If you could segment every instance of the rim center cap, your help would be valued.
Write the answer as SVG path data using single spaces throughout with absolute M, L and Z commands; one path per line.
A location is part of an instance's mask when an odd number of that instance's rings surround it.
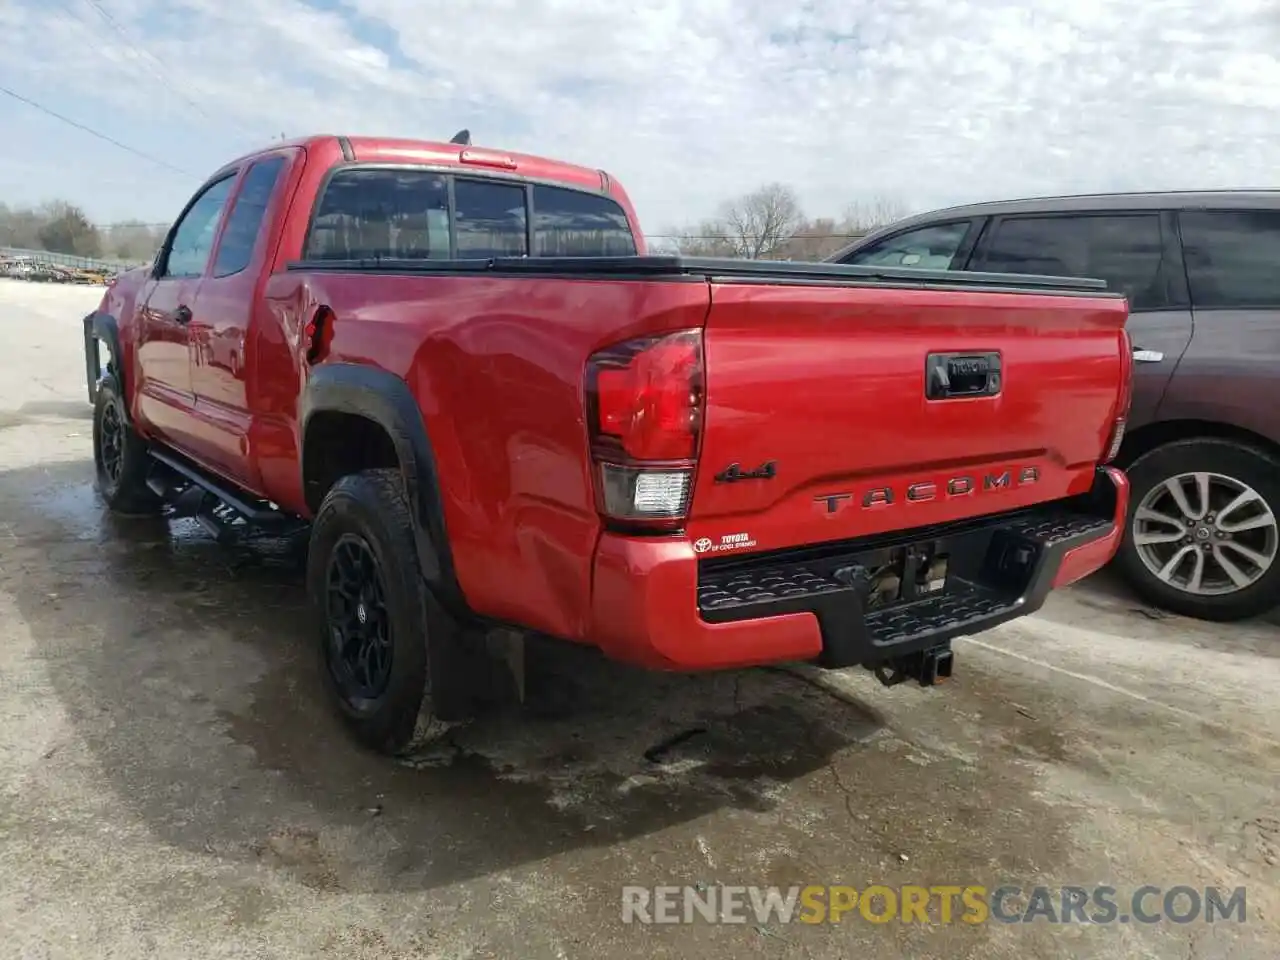
M 356 611 L 356 617 L 359 623 L 364 624 L 368 621 L 368 613 L 364 603 L 362 602 L 358 604 Z
M 1200 540 L 1208 540 L 1213 533 L 1207 525 L 1202 524 L 1197 526 L 1195 533 L 1195 537 Z

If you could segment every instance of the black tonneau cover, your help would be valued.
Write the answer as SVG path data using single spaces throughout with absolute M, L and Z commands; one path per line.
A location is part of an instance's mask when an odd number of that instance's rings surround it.
M 825 263 L 654 255 L 622 257 L 517 257 L 447 260 L 413 260 L 382 258 L 355 260 L 308 260 L 289 263 L 288 269 L 303 271 L 434 274 L 479 273 L 619 279 L 693 278 L 724 282 L 879 285 L 962 288 L 991 288 L 1086 293 L 1097 296 L 1123 296 L 1120 292 L 1108 291 L 1106 280 L 1035 275 L 911 269 Z

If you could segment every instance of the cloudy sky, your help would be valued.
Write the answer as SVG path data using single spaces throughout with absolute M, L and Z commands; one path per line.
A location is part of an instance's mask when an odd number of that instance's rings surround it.
M 94 218 L 168 221 L 204 175 L 227 159 L 284 133 L 386 134 L 444 140 L 465 125 L 479 144 L 549 155 L 604 168 L 627 184 L 648 233 L 657 234 L 711 213 L 721 200 L 774 179 L 794 185 L 810 215 L 837 214 L 849 203 L 883 196 L 914 210 L 974 199 L 1070 191 L 1181 187 L 1280 186 L 1280 2 L 1273 0 L 64 0 L 62 0 L 0 0 L 0 86 L 155 159 L 142 159 L 0 92 L 0 199 L 13 203 L 61 197 L 83 204 Z

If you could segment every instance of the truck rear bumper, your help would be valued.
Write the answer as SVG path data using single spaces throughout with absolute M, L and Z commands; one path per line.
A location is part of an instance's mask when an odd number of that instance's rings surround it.
M 1052 589 L 1077 581 L 1108 563 L 1120 543 L 1128 504 L 1128 480 L 1115 468 L 1100 468 L 1088 494 L 1026 510 L 887 537 L 838 542 L 734 558 L 699 559 L 687 541 L 605 534 L 596 553 L 590 637 L 609 657 L 657 669 L 689 670 L 722 669 L 788 661 L 816 661 L 828 667 L 874 666 L 940 645 L 959 635 L 976 633 L 1039 609 Z M 879 571 L 896 562 L 905 571 L 901 582 L 922 585 L 904 588 L 907 598 L 875 603 L 870 601 Z M 944 557 L 948 571 L 942 588 L 930 593 L 915 572 Z

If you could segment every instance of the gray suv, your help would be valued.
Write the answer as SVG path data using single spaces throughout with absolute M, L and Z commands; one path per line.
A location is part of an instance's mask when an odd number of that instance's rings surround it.
M 828 259 L 849 264 L 1097 277 L 1128 295 L 1131 316 L 1128 326 L 1134 346 L 1134 392 L 1128 431 L 1118 462 L 1130 476 L 1132 492 L 1129 520 L 1116 563 L 1137 592 L 1156 606 L 1203 619 L 1225 621 L 1257 615 L 1280 603 L 1280 298 L 1280 191 L 1115 194 L 1031 199 L 956 207 L 911 217 L 862 238 Z

